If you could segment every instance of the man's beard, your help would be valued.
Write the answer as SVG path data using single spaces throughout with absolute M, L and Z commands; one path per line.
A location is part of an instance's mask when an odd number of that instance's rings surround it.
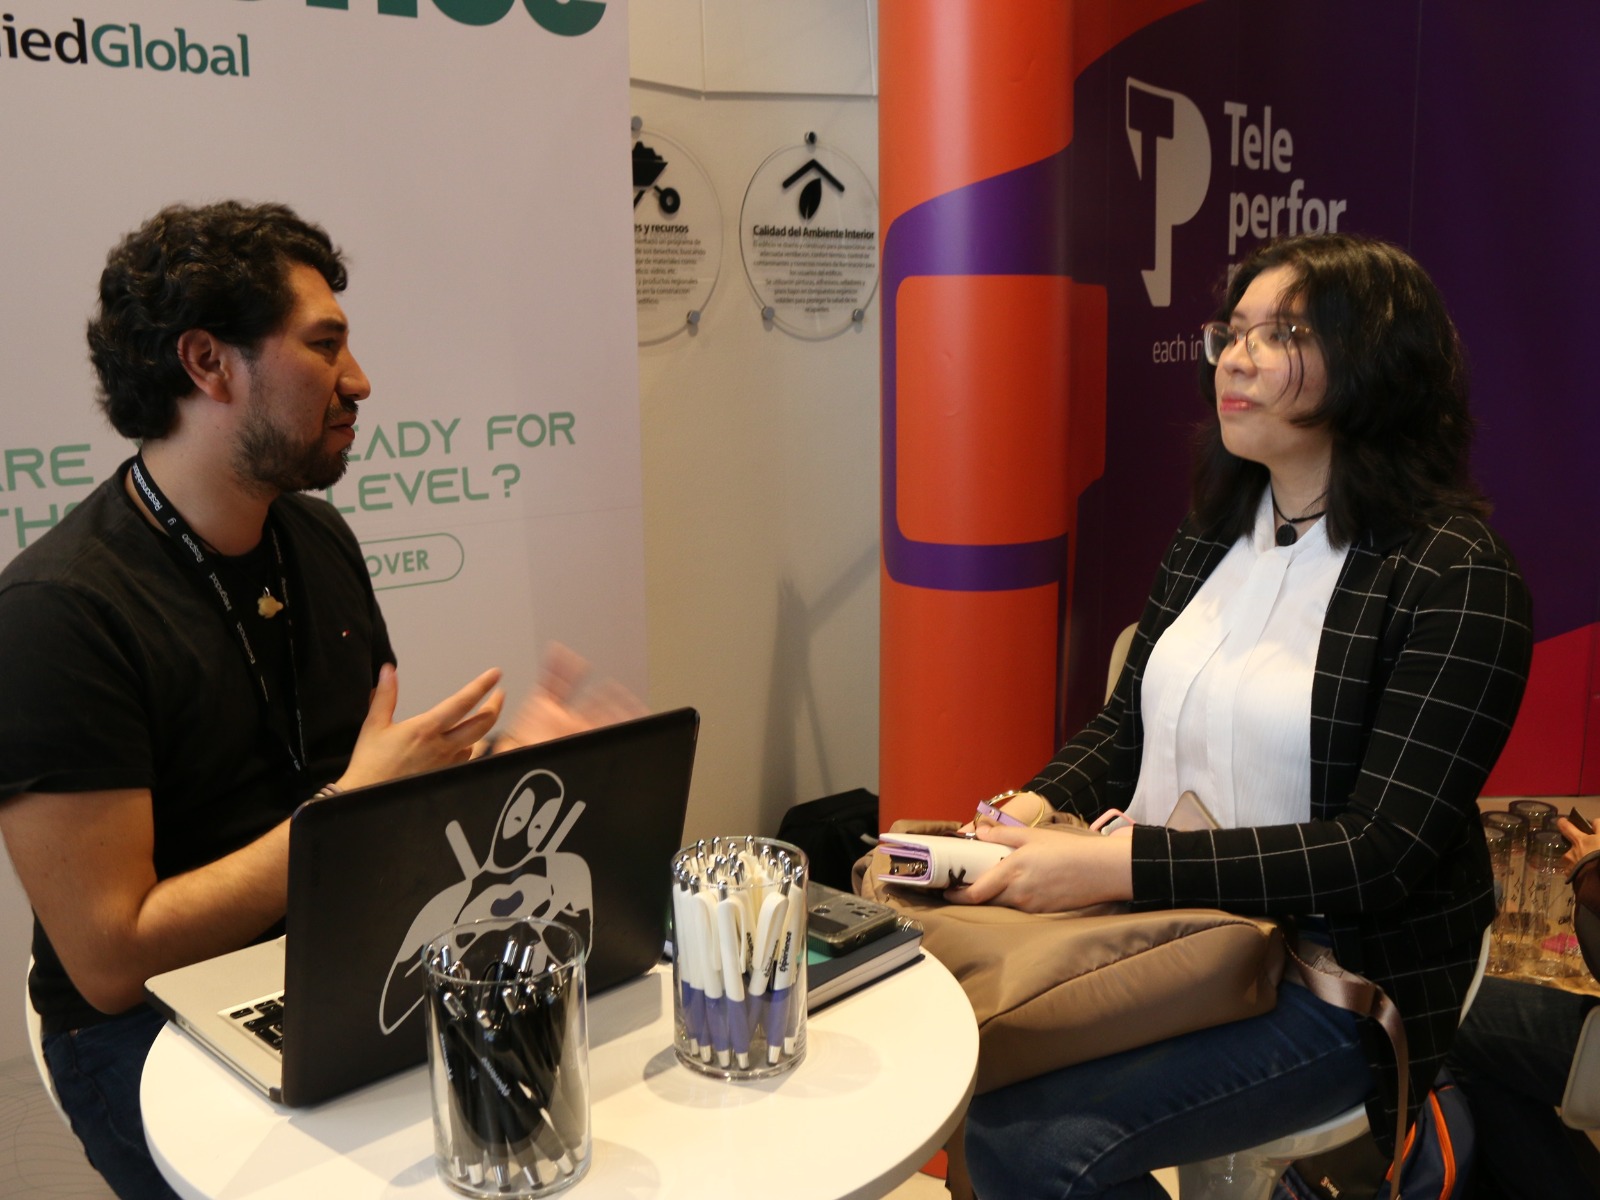
M 244 421 L 233 451 L 233 466 L 240 479 L 260 485 L 279 494 L 326 489 L 342 478 L 347 466 L 348 448 L 332 449 L 325 446 L 321 437 L 309 445 L 297 443 L 271 420 L 265 404 L 254 403 Z M 354 406 L 337 406 L 353 414 Z

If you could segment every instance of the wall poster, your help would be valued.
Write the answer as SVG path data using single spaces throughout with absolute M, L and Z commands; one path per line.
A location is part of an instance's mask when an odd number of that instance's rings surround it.
M 641 345 L 659 342 L 697 325 L 720 275 L 724 238 L 720 204 L 708 175 L 691 153 L 677 141 L 653 129 L 646 131 L 638 118 L 634 118 L 631 163 L 638 341 Z
M 402 663 L 402 711 L 429 704 L 486 665 L 503 665 L 513 698 L 530 685 L 545 639 L 563 639 L 638 690 L 645 686 L 639 436 L 623 132 L 628 106 L 627 9 L 613 0 L 414 0 L 410 3 L 333 0 L 22 0 L 7 6 L 0 38 L 0 132 L 8 151 L 0 273 L 15 282 L 0 299 L 6 402 L 0 417 L 0 565 L 41 535 L 132 451 L 96 411 L 83 333 L 107 250 L 162 205 L 230 198 L 282 201 L 326 228 L 350 258 L 351 345 L 374 387 L 360 414 L 347 475 L 327 493 L 360 537 Z
M 766 318 L 790 334 L 810 338 L 832 337 L 860 320 L 877 287 L 879 265 L 876 192 L 863 171 L 843 152 L 817 144 L 812 134 L 804 143 L 775 151 L 758 168 L 747 187 L 740 218 L 741 250 L 747 277 Z

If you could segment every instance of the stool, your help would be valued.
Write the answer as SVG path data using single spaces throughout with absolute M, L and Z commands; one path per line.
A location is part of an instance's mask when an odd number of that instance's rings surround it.
M 50 1098 L 55 1109 L 63 1121 L 67 1120 L 43 1053 L 42 1042 L 42 1020 L 33 1005 L 27 986 L 27 978 L 31 974 L 33 960 L 30 954 L 25 975 L 23 1003 L 27 1034 L 34 1062 L 42 1083 Z
M 1334 1149 L 1358 1138 L 1369 1129 L 1365 1105 L 1358 1105 L 1324 1122 L 1250 1149 L 1177 1168 L 1180 1200 L 1269 1200 L 1278 1181 L 1289 1164 L 1295 1160 Z
M 1353 1141 L 1368 1130 L 1368 1122 L 1364 1103 L 1321 1123 L 1249 1149 L 1192 1164 L 1178 1166 L 1179 1200 L 1269 1200 L 1280 1177 L 1291 1161 L 1328 1151 Z M 1485 929 L 1476 969 L 1462 1006 L 1463 1018 L 1474 1000 L 1487 966 L 1490 937 Z

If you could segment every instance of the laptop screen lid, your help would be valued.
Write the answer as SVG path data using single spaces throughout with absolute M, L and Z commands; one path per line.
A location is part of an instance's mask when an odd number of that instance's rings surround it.
M 681 843 L 698 723 L 693 709 L 678 709 L 303 804 L 291 818 L 287 917 L 282 984 L 284 995 L 281 1083 L 242 1071 L 274 1099 L 295 1107 L 320 1102 L 426 1059 L 422 945 L 455 924 L 490 917 L 562 917 L 583 931 L 589 946 L 588 987 L 595 992 L 644 973 L 660 958 L 668 906 L 670 859 Z M 173 1017 L 239 1070 L 223 1039 L 198 1035 L 195 1022 Z M 162 1010 L 173 1010 L 152 988 L 152 999 Z M 215 959 L 184 971 L 216 966 Z
M 291 823 L 285 990 L 283 1098 L 287 1104 L 308 1104 L 424 1060 L 426 1048 L 420 949 L 455 924 L 491 917 L 563 917 L 583 931 L 588 945 L 587 982 L 593 992 L 642 974 L 660 959 L 669 902 L 670 861 L 681 842 L 698 722 L 694 710 L 681 709 L 495 755 L 454 767 L 306 804 Z

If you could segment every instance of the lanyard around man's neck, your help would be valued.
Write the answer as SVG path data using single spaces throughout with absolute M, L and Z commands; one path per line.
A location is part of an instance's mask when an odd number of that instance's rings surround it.
M 278 574 L 281 604 L 268 595 L 263 602 L 262 615 L 269 618 L 282 609 L 288 648 L 288 710 L 293 714 L 294 736 L 292 740 L 279 726 L 266 673 L 249 636 L 242 615 L 217 570 L 212 557 L 222 557 L 204 543 L 154 481 L 140 453 L 129 466 L 136 497 L 162 529 L 186 552 L 182 557 L 193 565 L 199 590 L 212 597 L 226 624 L 231 627 L 248 669 L 257 681 L 265 724 L 277 734 L 296 772 L 304 773 L 307 758 L 301 710 L 298 701 L 298 682 L 287 578 L 288 570 L 283 545 L 269 511 L 264 529 L 273 550 Z M 264 605 L 267 599 L 277 606 L 269 613 Z

